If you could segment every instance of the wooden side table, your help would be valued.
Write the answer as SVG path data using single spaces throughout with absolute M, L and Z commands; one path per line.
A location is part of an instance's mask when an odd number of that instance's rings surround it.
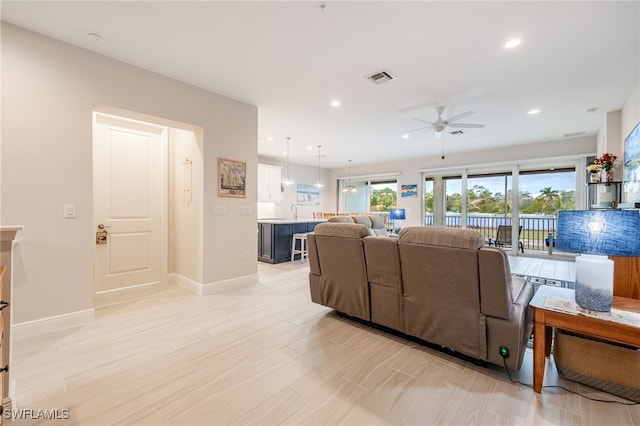
M 575 290 L 542 285 L 529 303 L 533 311 L 534 329 L 533 360 L 533 376 L 534 391 L 540 393 L 542 389 L 546 359 L 551 353 L 552 328 L 554 327 L 637 347 L 640 347 L 640 323 L 624 320 L 615 315 L 604 313 L 591 314 L 587 312 L 581 313 L 582 308 L 575 308 Z M 616 310 L 640 315 L 640 300 L 614 296 L 612 311 Z

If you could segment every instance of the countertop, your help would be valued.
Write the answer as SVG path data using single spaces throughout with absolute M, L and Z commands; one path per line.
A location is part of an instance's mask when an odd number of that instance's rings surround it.
M 299 223 L 320 222 L 326 222 L 326 219 L 310 219 L 312 218 L 304 219 L 282 218 L 266 218 L 262 219 L 257 220 L 258 223 L 275 224 L 294 224 Z

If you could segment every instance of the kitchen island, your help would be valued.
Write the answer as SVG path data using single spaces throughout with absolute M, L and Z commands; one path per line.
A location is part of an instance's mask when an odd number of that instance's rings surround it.
M 293 234 L 300 233 L 312 232 L 317 224 L 324 222 L 326 220 L 314 219 L 297 219 L 275 218 L 258 219 L 257 257 L 258 261 L 274 264 L 279 263 L 286 262 L 291 260 L 291 247 Z M 299 259 L 299 255 L 296 255 L 296 259 Z

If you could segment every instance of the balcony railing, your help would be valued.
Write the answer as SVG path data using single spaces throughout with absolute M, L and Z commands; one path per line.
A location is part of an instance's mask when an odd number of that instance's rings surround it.
M 549 235 L 555 235 L 556 221 L 556 216 L 542 215 L 520 215 L 519 220 L 519 224 L 522 228 L 520 239 L 523 243 L 525 250 L 536 251 L 547 251 L 548 248 L 545 242 Z M 479 231 L 484 237 L 486 241 L 496 237 L 498 226 L 503 225 L 512 226 L 512 217 L 508 217 L 489 214 L 474 214 L 472 213 L 467 215 L 467 228 Z M 447 213 L 445 217 L 445 226 L 450 227 L 462 227 L 462 219 L 460 214 L 452 213 Z M 426 225 L 433 225 L 433 218 L 432 214 L 425 214 L 425 221 Z

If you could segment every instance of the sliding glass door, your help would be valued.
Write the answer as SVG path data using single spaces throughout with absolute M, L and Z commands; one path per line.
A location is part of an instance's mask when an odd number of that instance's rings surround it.
M 555 235 L 556 216 L 558 211 L 576 209 L 576 167 L 561 167 L 550 169 L 537 169 L 521 170 L 515 165 L 512 170 L 477 173 L 470 171 L 459 174 L 427 175 L 424 181 L 424 209 L 425 225 L 429 225 L 468 228 L 478 230 L 484 237 L 486 242 L 494 244 L 498 239 L 498 245 L 522 252 L 543 252 L 547 250 L 546 240 Z M 507 236 L 505 241 L 497 237 L 500 225 Z M 514 189 L 517 184 L 518 196 L 514 198 Z M 514 199 L 517 204 L 514 209 Z
M 523 228 L 521 237 L 527 249 L 537 251 L 549 251 L 548 242 L 550 237 L 553 250 L 553 239 L 555 235 L 557 212 L 561 210 L 574 210 L 576 206 L 576 175 L 575 168 L 567 168 L 552 170 L 537 170 L 521 171 L 519 175 L 519 186 L 520 190 L 518 196 L 520 226 Z

